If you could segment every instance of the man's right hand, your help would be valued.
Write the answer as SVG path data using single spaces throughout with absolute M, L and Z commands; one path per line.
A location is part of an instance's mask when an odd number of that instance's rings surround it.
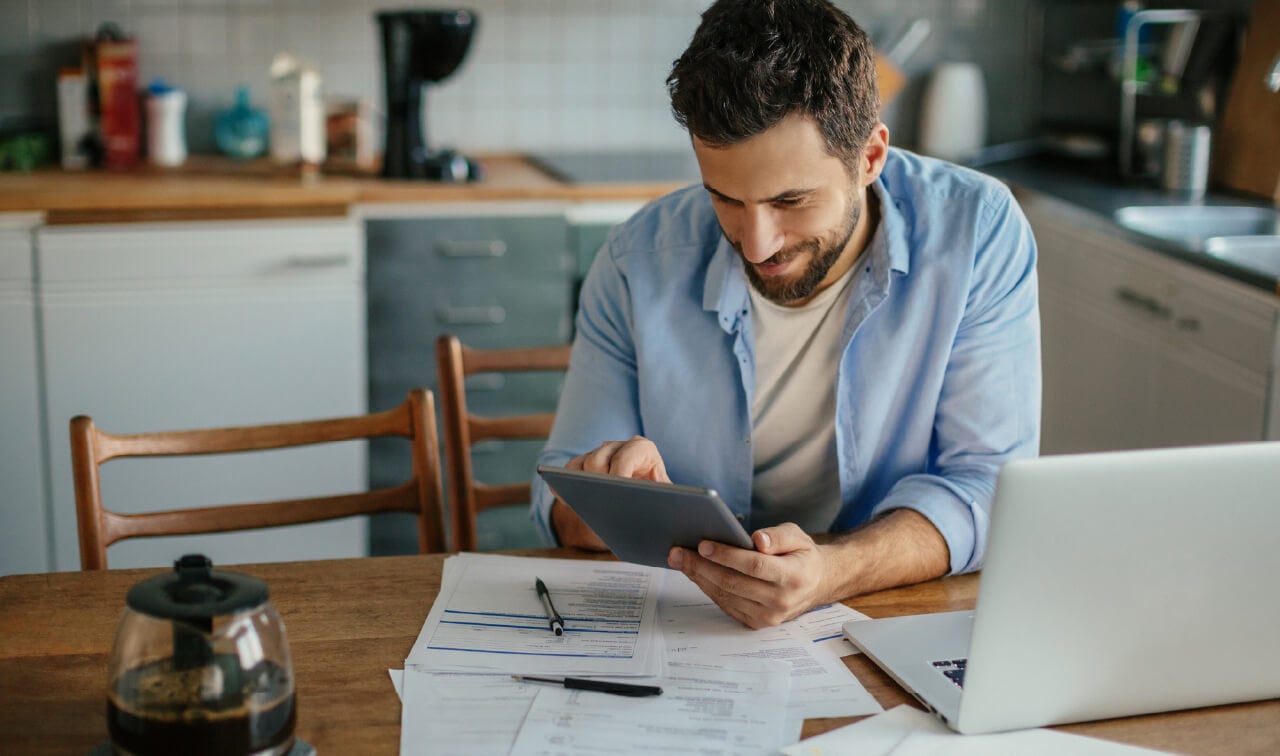
M 664 464 L 655 444 L 642 436 L 635 436 L 626 441 L 614 441 L 606 442 L 591 452 L 573 458 L 564 464 L 566 468 L 670 483 Z M 561 545 L 606 552 L 607 548 L 599 537 L 562 501 L 557 498 L 551 509 L 551 523 Z

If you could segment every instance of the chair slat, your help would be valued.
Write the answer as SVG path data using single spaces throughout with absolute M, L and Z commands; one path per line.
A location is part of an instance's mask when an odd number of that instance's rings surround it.
M 477 349 L 463 346 L 455 336 L 443 335 L 436 342 L 436 353 L 441 395 L 443 425 L 448 464 L 449 501 L 454 550 L 463 551 L 476 550 L 476 516 L 478 512 L 495 507 L 527 503 L 530 498 L 531 485 L 527 481 L 505 484 L 484 484 L 474 480 L 471 456 L 472 445 L 481 441 L 493 440 L 545 438 L 550 432 L 554 419 L 553 412 L 505 417 L 483 417 L 468 413 L 465 386 L 465 376 L 481 373 L 528 371 L 562 371 L 568 369 L 572 347 L 565 345 L 511 349 Z
M 125 538 L 208 533 L 299 524 L 381 512 L 400 511 L 418 514 L 420 552 L 429 553 L 446 550 L 434 398 L 430 391 L 415 388 L 401 405 L 391 410 L 360 416 L 279 424 L 121 435 L 110 434 L 97 429 L 89 416 L 73 417 L 70 427 L 82 569 L 107 569 L 106 546 Z M 414 478 L 399 486 L 351 494 L 123 515 L 103 508 L 99 469 L 103 462 L 122 457 L 197 455 L 265 450 L 353 440 L 394 435 L 410 439 Z

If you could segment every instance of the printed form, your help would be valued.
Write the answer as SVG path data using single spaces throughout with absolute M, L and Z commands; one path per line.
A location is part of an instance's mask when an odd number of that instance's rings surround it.
M 754 630 L 747 628 L 723 612 L 691 581 L 681 573 L 672 572 L 667 576 L 659 606 L 660 623 L 669 655 L 689 653 L 712 654 L 716 656 L 773 659 L 789 663 L 791 670 L 791 691 L 788 703 L 788 716 L 794 719 L 853 716 L 878 713 L 884 710 L 848 669 L 840 657 L 853 651 L 847 641 L 836 641 L 832 633 L 839 634 L 842 622 L 867 617 L 841 604 L 833 604 L 776 627 Z
M 656 622 L 656 604 L 666 571 L 628 563 L 517 557 L 466 553 L 449 557 L 445 562 L 440 593 L 405 663 L 432 672 L 463 672 L 477 674 L 654 675 L 660 671 L 664 653 Z M 550 629 L 547 614 L 535 589 L 535 576 L 543 580 L 564 623 L 564 635 L 556 636 Z

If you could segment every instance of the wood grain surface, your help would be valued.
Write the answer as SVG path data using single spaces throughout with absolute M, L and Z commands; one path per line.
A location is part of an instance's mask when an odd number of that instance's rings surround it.
M 323 754 L 396 754 L 399 743 L 400 706 L 386 671 L 401 667 L 439 590 L 444 555 L 427 555 L 238 566 L 229 568 L 264 578 L 288 630 L 295 670 L 298 709 L 297 734 Z M 108 658 L 128 587 L 160 570 L 110 570 L 0 577 L 0 752 L 7 754 L 82 754 L 106 738 L 105 697 Z M 1280 700 L 1262 702 L 1066 726 L 1068 731 L 1187 754 L 1280 754 Z M 847 603 L 874 618 L 972 608 L 978 579 L 970 574 L 856 598 Z M 845 659 L 853 672 L 885 708 L 911 702 L 903 690 L 860 655 Z M 808 737 L 857 720 L 851 718 L 806 720 L 804 736 Z M 561 549 L 512 553 L 554 557 L 584 557 L 579 551 Z
M 1280 0 L 1254 0 L 1243 51 L 1235 72 L 1222 117 L 1214 135 L 1215 146 L 1212 167 L 1214 181 L 1230 188 L 1265 197 L 1280 205 L 1280 93 L 1271 91 L 1267 84 L 1272 68 L 1280 62 Z
M 351 173 L 303 175 L 295 171 L 281 171 L 265 161 L 240 163 L 210 156 L 194 156 L 178 170 L 144 166 L 128 171 L 43 169 L 29 174 L 0 173 L 0 212 L 44 212 L 47 224 L 239 219 L 344 215 L 356 204 L 504 201 L 526 200 L 567 201 L 650 200 L 681 186 L 677 183 L 566 184 L 547 174 L 521 155 L 499 154 L 479 158 L 486 176 L 482 181 L 466 184 L 384 180 L 372 175 Z

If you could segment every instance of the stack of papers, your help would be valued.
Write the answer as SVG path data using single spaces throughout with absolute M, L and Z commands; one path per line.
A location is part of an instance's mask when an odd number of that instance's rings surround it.
M 446 558 L 440 593 L 401 672 L 390 671 L 403 702 L 401 754 L 465 752 L 524 754 L 576 754 L 622 752 L 769 754 L 798 739 L 804 717 L 865 715 L 882 711 L 839 658 L 854 651 L 839 633 L 842 622 L 865 617 L 841 605 L 829 606 L 773 629 L 753 631 L 730 619 L 681 573 L 626 563 L 526 558 L 466 553 Z M 601 676 L 663 687 L 663 695 L 633 698 L 512 680 L 514 674 L 590 677 Z M 565 634 L 555 637 L 534 586 L 535 575 L 545 583 L 564 622 Z
M 985 735 L 960 735 L 951 731 L 932 715 L 905 705 L 901 705 L 885 713 L 814 737 L 783 749 L 787 756 L 1020 756 L 1030 753 L 1039 756 L 1147 756 L 1161 752 L 1047 729 L 1032 729 Z
M 440 593 L 405 664 L 437 672 L 462 672 L 482 674 L 541 674 L 655 676 L 662 670 L 663 650 L 659 634 L 655 632 L 657 598 L 664 577 L 661 570 L 626 563 L 528 558 L 465 553 L 446 558 Z M 547 616 L 535 588 L 535 576 L 544 581 L 567 628 L 560 637 L 550 632 Z

